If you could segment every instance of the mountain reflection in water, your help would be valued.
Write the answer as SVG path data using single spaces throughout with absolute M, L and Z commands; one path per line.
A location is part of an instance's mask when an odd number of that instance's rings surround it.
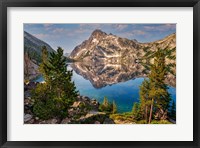
M 75 83 L 77 89 L 81 95 L 90 97 L 102 102 L 104 97 L 107 97 L 110 102 L 115 101 L 118 108 L 118 112 L 122 113 L 123 112 L 127 112 L 132 110 L 133 103 L 139 101 L 139 87 L 142 83 L 148 72 L 142 65 L 138 63 L 122 64 L 106 64 L 103 62 L 95 63 L 91 63 L 87 64 L 83 62 L 76 62 L 69 64 L 69 67 L 73 69 L 73 80 Z M 174 100 L 176 100 L 176 88 L 169 85 L 169 92 Z M 175 80 L 169 79 L 168 84 Z
M 75 62 L 70 65 L 75 72 L 91 82 L 94 87 L 97 88 L 101 88 L 106 86 L 109 85 L 115 84 L 121 82 L 125 82 L 129 80 L 141 77 L 146 77 L 147 72 L 146 72 L 144 67 L 141 65 L 137 63 L 133 64 L 126 64 L 128 65 L 122 64 L 107 64 L 103 63 L 93 64 L 86 64 L 82 62 Z

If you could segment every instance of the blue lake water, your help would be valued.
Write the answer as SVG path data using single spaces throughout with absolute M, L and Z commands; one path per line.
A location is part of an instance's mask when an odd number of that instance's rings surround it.
M 76 86 L 80 93 L 80 95 L 87 96 L 91 98 L 95 98 L 97 100 L 101 103 L 106 96 L 111 103 L 114 100 L 117 105 L 118 111 L 119 113 L 131 111 L 133 106 L 133 103 L 139 101 L 139 87 L 142 83 L 144 79 L 145 78 L 137 78 L 133 80 L 125 81 L 127 82 L 122 82 L 115 84 L 106 86 L 102 88 L 97 88 L 99 89 L 94 88 L 90 81 L 85 79 L 81 76 L 73 72 L 73 81 L 74 81 Z M 169 93 L 170 93 L 173 100 L 176 101 L 176 88 L 172 87 L 169 87 Z
M 129 80 L 125 82 L 120 82 L 116 84 L 108 85 L 104 87 L 100 88 L 95 88 L 89 80 L 87 80 L 80 75 L 73 71 L 73 77 L 72 79 L 75 83 L 77 89 L 82 96 L 87 96 L 94 99 L 98 100 L 101 104 L 103 100 L 106 96 L 111 103 L 114 100 L 117 105 L 118 111 L 119 113 L 128 112 L 132 110 L 133 104 L 134 102 L 138 102 L 139 100 L 139 87 L 142 83 L 144 79 L 145 78 L 137 78 Z M 173 100 L 176 101 L 176 88 L 173 87 L 169 87 L 169 93 L 170 93 Z M 40 82 L 44 80 L 43 79 L 42 77 L 37 77 L 39 78 L 34 81 Z

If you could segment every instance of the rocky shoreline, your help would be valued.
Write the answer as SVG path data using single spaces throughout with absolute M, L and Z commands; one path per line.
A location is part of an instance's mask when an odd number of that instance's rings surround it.
M 110 117 L 109 119 L 109 115 L 104 112 L 99 112 L 98 109 L 100 104 L 98 101 L 94 99 L 90 99 L 89 97 L 85 96 L 78 96 L 76 101 L 73 104 L 67 111 L 68 115 L 67 117 L 63 119 L 57 117 L 51 118 L 53 119 L 44 120 L 40 119 L 34 115 L 32 111 L 34 103 L 34 101 L 35 100 L 31 99 L 30 90 L 34 88 L 35 88 L 38 83 L 36 82 L 31 82 L 28 84 L 24 84 L 24 123 L 27 124 L 115 124 L 115 123 Z
M 34 115 L 33 110 L 34 101 L 31 97 L 30 92 L 33 89 L 37 86 L 38 82 L 31 82 L 27 84 L 24 84 L 24 124 L 144 124 L 143 121 L 136 122 L 134 119 L 134 115 L 130 112 L 125 113 L 121 114 L 115 114 L 103 112 L 99 111 L 99 108 L 100 104 L 96 99 L 92 99 L 86 96 L 84 96 L 78 95 L 76 101 L 68 108 L 67 113 L 67 117 L 65 118 L 54 117 L 50 119 L 46 120 L 41 119 L 38 117 Z M 168 125 L 170 121 L 172 125 L 176 123 L 177 122 L 169 120 Z M 165 119 L 164 122 L 166 121 Z M 165 124 L 167 123 L 162 123 Z

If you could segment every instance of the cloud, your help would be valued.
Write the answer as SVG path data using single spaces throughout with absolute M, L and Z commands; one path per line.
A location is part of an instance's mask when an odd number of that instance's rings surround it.
M 169 30 L 176 29 L 176 24 L 166 24 L 163 26 L 167 29 L 171 29 Z
M 129 26 L 126 24 L 114 24 L 113 26 L 116 30 L 120 31 L 124 30 Z
M 117 31 L 122 31 L 126 29 L 127 27 L 128 29 L 128 25 L 126 24 L 113 24 L 109 23 L 111 24 L 80 24 L 80 28 L 83 29 L 87 30 L 87 31 L 91 30 L 89 31 L 97 29 L 107 30 L 110 29 L 108 30 L 112 29 L 115 29 Z
M 144 30 L 147 31 L 158 31 L 162 32 L 166 31 L 175 30 L 176 28 L 176 24 L 164 24 L 162 25 L 154 25 L 144 26 Z
M 97 29 L 101 29 L 104 24 L 99 24 L 93 23 L 95 24 L 92 23 L 90 24 L 82 24 L 78 25 L 80 26 L 80 29 L 92 30 Z
M 133 35 L 143 35 L 148 34 L 144 31 L 140 30 L 134 30 L 132 31 Z
M 119 33 L 119 36 L 127 38 L 131 38 L 129 39 L 133 38 L 137 38 L 135 37 L 140 36 L 146 37 L 148 34 L 149 33 L 142 30 L 133 30 L 128 32 L 123 32 Z
M 50 36 L 47 34 L 39 33 L 41 34 L 33 34 L 34 36 L 40 39 L 44 39 Z
M 51 30 L 53 31 L 51 32 L 56 33 L 65 33 L 69 31 L 63 28 L 55 28 Z
M 50 24 L 46 23 L 44 24 L 43 25 L 44 29 L 48 31 L 49 30 L 51 30 L 53 28 L 54 24 Z
M 70 28 L 59 27 L 55 27 L 56 26 L 52 27 L 52 28 L 48 30 L 49 34 L 54 35 L 58 35 L 62 37 L 63 36 L 67 36 L 71 37 L 78 36 L 81 34 L 88 33 L 90 33 L 90 29 L 88 29 L 84 27 L 83 29 L 83 27 L 73 28 L 68 29 Z
M 44 27 L 48 27 L 53 26 L 53 24 L 43 24 Z

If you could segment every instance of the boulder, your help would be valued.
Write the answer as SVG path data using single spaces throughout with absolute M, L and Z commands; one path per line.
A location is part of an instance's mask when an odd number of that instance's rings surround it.
M 115 124 L 115 123 L 112 119 L 108 118 L 106 118 L 103 123 L 104 124 Z
M 104 112 L 100 112 L 92 110 L 93 111 L 88 112 L 88 114 L 86 114 L 85 118 L 88 118 L 92 116 L 101 115 L 105 115 L 105 113 Z
M 95 121 L 94 124 L 102 124 L 98 121 Z
M 76 103 L 75 101 L 71 107 L 76 108 L 80 105 L 81 101 L 77 101 Z
M 30 97 L 26 98 L 25 97 L 24 103 L 25 105 L 29 105 L 31 103 L 31 99 L 28 98 Z
M 32 119 L 27 122 L 25 123 L 30 124 L 34 124 L 35 120 L 33 119 Z
M 97 105 L 98 104 L 97 100 L 91 100 L 91 102 L 93 105 Z
M 85 116 L 81 116 L 77 121 L 78 121 L 82 123 L 93 124 L 93 123 L 98 124 L 94 122 L 97 121 L 100 123 L 104 123 L 103 122 L 106 117 L 105 118 L 106 114 L 104 112 L 100 112 L 92 110 L 93 111 L 88 112 Z
M 33 116 L 29 114 L 25 114 L 24 117 L 24 122 L 27 122 L 32 119 Z
M 81 99 L 81 96 L 79 95 L 78 94 L 77 99 Z
M 82 96 L 83 101 L 89 101 L 90 99 L 90 98 L 86 96 Z
M 66 118 L 62 120 L 61 123 L 62 124 L 67 124 L 71 122 L 72 121 L 68 118 Z
M 54 124 L 58 123 L 58 120 L 56 119 L 50 119 L 45 122 L 48 124 Z
M 74 109 L 72 108 L 68 110 L 68 116 L 73 117 L 74 115 Z
M 39 124 L 47 124 L 45 120 L 41 121 L 40 120 Z

